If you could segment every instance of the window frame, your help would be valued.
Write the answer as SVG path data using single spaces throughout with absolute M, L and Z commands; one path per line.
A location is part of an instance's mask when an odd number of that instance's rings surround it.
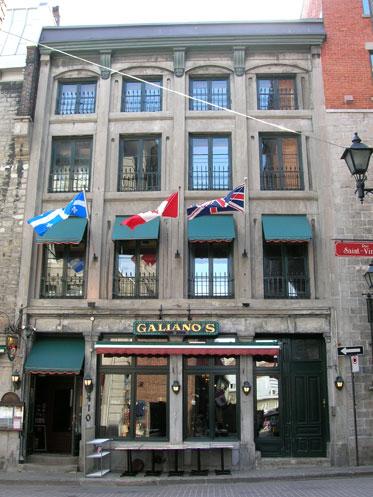
M 78 114 L 79 115 L 93 114 L 96 113 L 97 93 L 97 79 L 88 79 L 70 80 L 59 80 L 58 83 L 57 96 L 56 105 L 56 109 L 55 114 L 63 116 L 74 115 Z M 61 112 L 61 96 L 63 89 L 64 84 L 66 86 L 73 85 L 77 85 L 77 97 L 75 103 L 75 112 L 71 113 L 67 113 Z M 81 91 L 81 86 L 88 84 L 94 85 L 94 97 L 93 110 L 90 112 L 78 112 L 77 109 L 80 105 Z
M 261 74 L 256 76 L 257 102 L 257 110 L 264 111 L 271 111 L 275 110 L 284 111 L 289 112 L 287 111 L 299 110 L 299 105 L 297 92 L 296 75 L 294 74 Z M 279 87 L 278 82 L 281 80 L 293 80 L 293 95 L 294 103 L 293 108 L 280 108 Z M 270 108 L 262 108 L 260 104 L 260 82 L 264 80 L 269 80 L 273 81 L 274 88 L 273 96 L 275 104 Z
M 189 133 L 189 157 L 188 180 L 188 189 L 192 191 L 210 191 L 232 190 L 232 137 L 230 133 L 210 133 L 206 134 L 196 133 Z M 213 188 L 213 145 L 214 139 L 218 139 L 221 138 L 226 138 L 228 143 L 228 184 L 218 188 Z M 208 184 L 207 188 L 197 188 L 193 187 L 194 170 L 193 165 L 194 150 L 193 143 L 195 139 L 208 139 L 208 157 L 207 161 L 208 165 Z
M 362 0 L 362 15 L 365 17 L 371 17 L 372 13 L 372 7 L 371 0 Z
M 149 77 L 139 76 L 140 80 L 141 79 L 145 81 L 140 81 L 126 77 L 123 78 L 122 86 L 121 105 L 121 112 L 125 112 L 129 113 L 132 112 L 136 113 L 147 112 L 162 112 L 163 108 L 163 93 L 162 89 L 163 81 L 163 76 L 153 76 Z M 141 85 L 140 96 L 140 110 L 125 110 L 126 106 L 126 84 L 131 83 L 137 83 Z M 154 83 L 160 86 L 159 91 L 159 107 L 155 110 L 145 110 L 146 100 L 146 83 Z
M 259 133 L 259 153 L 260 175 L 260 187 L 261 191 L 304 191 L 305 187 L 304 182 L 304 171 L 302 157 L 302 144 L 299 136 L 297 135 L 286 133 L 269 133 L 265 132 L 263 133 Z M 266 139 L 275 140 L 276 142 L 278 152 L 277 156 L 279 165 L 278 171 L 284 174 L 288 171 L 284 168 L 283 145 L 283 140 L 288 138 L 293 138 L 296 142 L 297 147 L 298 175 L 297 181 L 299 182 L 299 188 L 284 188 L 285 179 L 279 176 L 279 183 L 282 188 L 265 188 L 264 181 L 263 152 L 262 154 L 263 142 Z
M 130 396 L 131 402 L 129 437 L 114 437 L 114 440 L 137 441 L 146 441 L 150 442 L 159 440 L 164 441 L 169 441 L 170 415 L 170 363 L 169 356 L 161 356 L 167 359 L 166 364 L 162 366 L 146 365 L 137 365 L 138 356 L 131 355 L 131 365 L 103 365 L 100 357 L 98 368 L 98 382 L 96 410 L 96 432 L 100 434 L 101 406 L 101 398 L 102 388 L 100 379 L 102 374 L 119 374 L 123 375 L 127 374 L 131 376 L 131 392 Z M 136 388 L 138 375 L 152 375 L 164 375 L 166 378 L 166 435 L 163 437 L 136 437 L 135 428 L 135 413 L 137 397 L 137 390 Z
M 233 366 L 220 366 L 215 364 L 216 358 L 221 356 L 208 356 L 208 365 L 187 365 L 187 357 L 183 356 L 183 400 L 183 440 L 188 441 L 199 441 L 240 440 L 241 436 L 240 415 L 241 410 L 240 405 L 240 358 L 236 356 L 236 364 Z M 204 437 L 188 436 L 188 411 L 187 407 L 188 397 L 188 376 L 194 375 L 209 374 L 214 380 L 216 376 L 225 376 L 231 374 L 236 376 L 236 410 L 235 414 L 236 420 L 237 434 L 233 436 L 223 437 L 215 437 L 215 414 L 214 381 L 209 381 L 209 402 L 208 413 L 209 425 L 208 429 L 209 433 L 209 437 Z
M 48 262 L 49 260 L 48 253 L 53 253 L 50 246 L 54 245 L 54 251 L 57 244 L 45 244 L 43 245 L 42 264 L 40 284 L 40 298 L 45 299 L 84 299 L 86 294 L 87 272 L 87 249 L 86 234 L 80 244 L 59 244 L 59 250 L 63 250 L 63 262 L 61 279 L 60 280 L 65 287 L 67 286 L 68 259 L 70 255 L 72 247 L 76 247 L 80 245 L 82 250 L 84 266 L 82 278 L 81 291 L 81 295 L 68 295 L 66 290 L 60 295 L 47 295 L 44 288 L 47 284 Z M 56 256 L 54 252 L 56 260 L 58 260 Z
M 162 134 L 147 134 L 145 135 L 121 135 L 119 141 L 119 164 L 118 171 L 117 192 L 144 192 L 161 191 L 161 178 L 162 156 Z M 144 155 L 144 146 L 146 141 L 155 141 L 157 145 L 157 169 L 156 178 L 157 188 L 149 189 L 144 189 L 144 178 L 141 174 L 141 166 Z M 136 145 L 137 151 L 136 158 L 135 185 L 134 189 L 125 189 L 120 186 L 123 181 L 123 168 L 124 146 L 126 141 L 136 141 Z M 141 176 L 141 182 L 142 188 L 139 188 L 140 181 L 137 176 Z
M 123 246 L 123 249 L 125 249 L 125 244 L 130 240 L 119 240 L 115 241 L 114 254 L 114 270 L 113 279 L 112 298 L 116 300 L 127 299 L 159 299 L 159 238 L 156 241 L 156 270 L 155 275 L 156 285 L 155 292 L 153 296 L 149 295 L 143 296 L 140 295 L 140 288 L 141 282 L 140 265 L 139 261 L 141 256 L 140 249 L 141 249 L 140 244 L 145 240 L 133 240 L 135 243 L 135 278 L 135 295 L 119 295 L 116 292 L 116 276 L 115 276 L 118 271 L 118 258 L 120 246 Z
M 274 246 L 274 244 L 263 240 L 263 275 L 264 297 L 266 299 L 281 299 L 292 300 L 309 299 L 311 298 L 310 285 L 309 250 L 309 243 L 276 243 L 276 247 L 280 248 L 280 254 L 277 256 L 272 256 L 265 253 Z M 304 272 L 303 277 L 305 286 L 305 290 L 303 294 L 299 296 L 291 296 L 288 291 L 284 291 L 275 296 L 266 295 L 266 284 L 265 282 L 266 278 L 274 278 L 277 276 L 271 276 L 268 271 L 268 265 L 270 260 L 281 260 L 281 273 L 278 277 L 284 279 L 284 288 L 288 288 L 290 281 L 290 275 L 288 271 L 289 263 L 291 259 L 302 259 L 303 261 Z M 295 257 L 289 254 L 290 249 L 295 246 L 293 245 L 302 246 L 304 252 L 302 256 Z
M 234 275 L 234 241 L 226 242 L 209 242 L 207 241 L 202 243 L 198 242 L 189 242 L 189 267 L 188 290 L 188 299 L 201 299 L 205 298 L 212 299 L 210 298 L 223 299 L 233 299 L 235 294 L 234 290 L 235 288 Z M 228 294 L 223 296 L 213 294 L 214 283 L 213 270 L 213 254 L 210 254 L 216 246 L 223 245 L 228 247 L 229 252 L 228 257 L 228 283 L 227 281 Z M 207 246 L 208 252 L 208 271 L 209 295 L 195 295 L 195 286 L 194 282 L 195 274 L 195 249 L 202 246 L 200 245 Z
M 220 105 L 230 110 L 231 106 L 230 81 L 229 75 L 225 76 L 217 76 L 199 77 L 196 75 L 189 77 L 189 95 L 193 97 L 195 96 L 193 93 L 193 83 L 197 81 L 202 81 L 207 83 L 207 96 L 206 101 L 211 103 L 215 103 L 212 98 L 213 94 L 212 89 L 212 82 L 225 81 L 226 83 L 226 106 Z M 216 111 L 218 112 L 222 109 L 216 109 L 215 107 L 211 107 L 207 104 L 202 104 L 202 102 L 196 102 L 192 100 L 189 100 L 189 111 L 199 111 L 203 112 L 208 111 Z M 203 105 L 207 108 L 192 108 L 195 104 L 201 106 Z M 199 96 L 194 98 L 200 98 Z
M 51 152 L 51 161 L 48 185 L 48 193 L 69 193 L 78 192 L 83 190 L 90 191 L 91 184 L 92 166 L 93 142 L 93 137 L 90 135 L 82 136 L 56 136 L 52 137 Z M 54 172 L 57 167 L 56 162 L 56 152 L 57 144 L 63 142 L 68 143 L 70 148 L 70 161 L 69 168 L 68 189 L 60 190 L 56 190 L 52 187 L 54 182 L 53 178 L 57 173 Z M 74 180 L 73 171 L 80 166 L 74 166 L 76 155 L 77 144 L 84 141 L 89 142 L 90 153 L 89 156 L 89 164 L 87 168 L 87 173 L 88 179 L 87 184 L 82 186 L 80 184 L 75 190 L 73 186 Z

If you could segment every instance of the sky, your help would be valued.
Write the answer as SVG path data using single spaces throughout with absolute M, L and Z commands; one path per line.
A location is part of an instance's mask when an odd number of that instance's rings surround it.
M 172 0 L 142 0 L 137 3 L 114 0 L 57 0 L 53 3 L 60 6 L 61 25 L 114 24 L 186 22 L 250 21 L 263 20 L 299 19 L 303 0 L 230 0 L 226 3 L 213 0 L 188 0 L 184 2 Z

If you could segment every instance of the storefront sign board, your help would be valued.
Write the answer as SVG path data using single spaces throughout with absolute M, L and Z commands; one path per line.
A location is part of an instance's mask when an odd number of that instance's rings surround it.
M 136 336 L 168 336 L 170 335 L 175 336 L 179 335 L 186 336 L 218 336 L 220 329 L 220 323 L 216 321 L 173 321 L 160 320 L 156 321 L 134 321 L 133 326 L 133 331 Z

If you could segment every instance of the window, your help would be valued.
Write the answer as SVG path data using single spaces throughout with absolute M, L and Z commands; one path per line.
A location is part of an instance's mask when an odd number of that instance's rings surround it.
M 236 389 L 239 367 L 238 360 L 234 358 L 197 356 L 184 359 L 184 384 L 186 389 L 184 413 L 185 413 L 184 428 L 184 439 L 196 438 L 215 439 L 223 437 L 238 438 L 239 426 L 237 403 L 237 393 Z
M 80 298 L 84 297 L 85 254 L 86 250 L 85 243 L 84 242 L 75 245 L 63 244 L 49 244 L 44 246 L 43 263 L 43 269 L 41 283 L 41 298 Z
M 362 0 L 362 4 L 363 14 L 365 16 L 371 16 L 371 5 L 370 1 L 372 0 Z
M 310 298 L 308 270 L 308 245 L 304 243 L 264 243 L 264 298 L 282 298 L 286 299 L 297 298 Z
M 234 286 L 232 264 L 232 243 L 197 243 L 190 243 L 191 258 L 190 263 L 189 298 L 207 297 L 220 298 L 232 298 L 234 293 L 233 288 Z
M 108 358 L 104 356 L 100 368 L 99 413 L 100 437 L 135 439 L 159 439 L 167 437 L 168 415 L 168 360 L 164 357 L 114 357 Z
M 297 137 L 285 135 L 262 135 L 260 138 L 260 152 L 261 174 L 261 190 L 303 190 L 303 178 L 300 159 L 300 144 Z
M 258 77 L 257 82 L 258 110 L 293 110 L 297 109 L 297 104 L 295 84 L 295 77 Z
M 230 108 L 229 81 L 227 78 L 210 78 L 206 79 L 190 79 L 190 95 L 198 99 L 226 108 Z M 190 101 L 190 110 L 200 111 L 219 110 L 207 103 L 191 100 Z
M 160 137 L 148 136 L 146 137 L 136 137 L 122 138 L 120 142 L 120 157 L 118 190 L 123 192 L 132 191 L 155 191 L 160 190 L 161 143 Z
M 96 98 L 96 82 L 71 82 L 67 83 L 59 83 L 58 90 L 58 97 L 57 101 L 56 114 L 64 115 L 77 114 L 87 114 L 95 112 Z
M 76 192 L 84 189 L 89 191 L 90 185 L 91 153 L 92 149 L 92 139 L 88 137 L 80 137 L 76 138 L 54 138 L 52 145 L 52 164 L 49 185 L 49 192 Z
M 145 82 L 140 82 L 132 80 L 124 80 L 123 84 L 122 105 L 122 112 L 157 112 L 162 110 L 162 95 L 161 88 Z M 160 86 L 162 85 L 162 79 L 153 79 L 148 82 L 150 82 Z
M 231 188 L 231 150 L 230 137 L 223 135 L 203 135 L 201 136 L 191 136 L 190 141 L 190 155 L 189 190 L 226 190 Z
M 129 240 L 127 241 L 116 242 L 115 263 L 114 290 L 114 298 L 157 298 L 158 294 L 157 261 L 157 240 Z

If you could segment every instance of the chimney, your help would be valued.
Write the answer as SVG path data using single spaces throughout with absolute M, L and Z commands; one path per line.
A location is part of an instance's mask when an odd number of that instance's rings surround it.
M 59 6 L 54 6 L 53 8 L 52 6 L 52 11 L 55 21 L 56 25 L 59 26 L 60 26 L 60 17 Z

